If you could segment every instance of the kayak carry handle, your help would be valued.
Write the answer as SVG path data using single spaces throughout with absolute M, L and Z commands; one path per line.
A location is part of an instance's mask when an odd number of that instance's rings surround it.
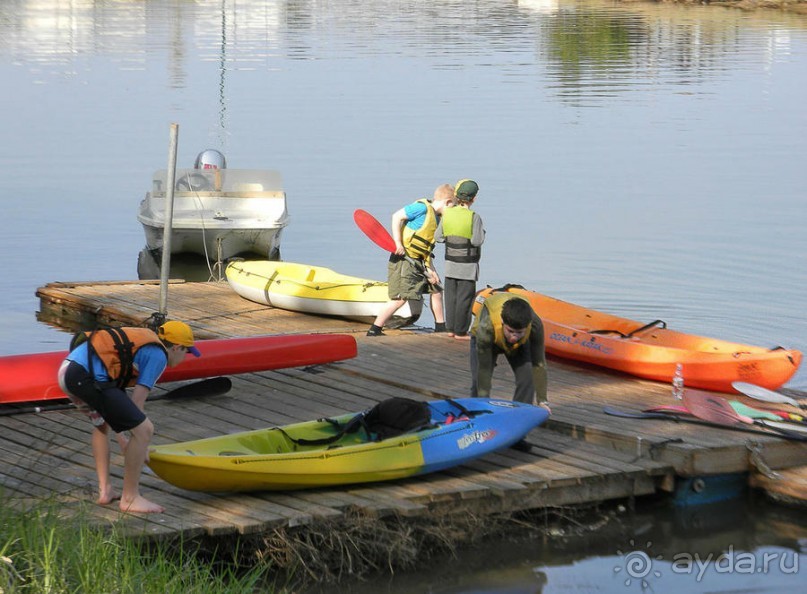
M 592 330 L 588 332 L 591 334 L 617 334 L 622 338 L 631 338 L 636 334 L 652 328 L 658 326 L 662 328 L 668 327 L 665 321 L 657 319 L 634 330 L 627 334 L 617 330 Z
M 660 319 L 658 319 L 634 330 L 627 335 L 627 337 L 631 337 L 636 334 L 652 328 L 658 326 L 665 330 L 667 326 L 666 322 Z

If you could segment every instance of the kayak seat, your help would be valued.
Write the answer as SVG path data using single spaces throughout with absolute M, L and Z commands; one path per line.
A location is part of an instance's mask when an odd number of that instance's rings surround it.
M 316 271 L 313 269 L 309 269 L 309 271 L 306 277 L 306 281 L 309 282 L 313 281 L 316 274 Z

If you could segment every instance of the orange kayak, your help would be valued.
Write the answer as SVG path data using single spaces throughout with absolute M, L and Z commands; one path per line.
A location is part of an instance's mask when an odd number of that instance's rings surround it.
M 685 386 L 729 393 L 737 392 L 730 385 L 735 381 L 747 382 L 774 390 L 782 386 L 795 374 L 802 360 L 802 352 L 778 347 L 770 349 L 689 334 L 668 329 L 665 322 L 657 320 L 648 324 L 600 312 L 556 299 L 516 286 L 510 286 L 500 289 L 486 288 L 478 293 L 473 312 L 478 315 L 482 303 L 492 292 L 504 290 L 527 299 L 544 323 L 546 353 L 605 367 L 647 379 L 670 382 L 679 363 L 683 366 Z

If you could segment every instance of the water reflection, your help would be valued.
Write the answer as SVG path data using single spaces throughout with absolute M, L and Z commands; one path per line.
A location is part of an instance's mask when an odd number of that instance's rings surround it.
M 178 253 L 171 257 L 168 278 L 199 282 L 216 281 L 221 281 L 225 279 L 224 271 L 227 262 L 213 262 L 201 255 L 189 253 Z M 161 278 L 162 250 L 152 250 L 145 248 L 138 253 L 137 268 L 138 280 L 156 280 Z
M 364 584 L 347 584 L 339 590 L 348 594 L 402 594 L 410 592 L 429 592 L 435 594 L 465 594 L 493 592 L 544 594 L 555 592 L 676 592 L 797 591 L 801 582 L 798 569 L 807 561 L 804 545 L 807 529 L 799 510 L 771 505 L 758 498 L 740 498 L 716 504 L 690 507 L 674 507 L 662 502 L 640 505 L 636 511 L 603 510 L 599 517 L 608 519 L 598 528 L 597 513 L 591 512 L 588 520 L 583 516 L 575 516 L 563 526 L 553 527 L 550 522 L 548 535 L 527 540 L 517 537 L 478 544 L 473 549 L 461 552 L 456 560 L 433 559 L 428 568 L 421 567 L 417 572 L 399 572 L 392 578 L 378 578 Z M 325 591 L 313 588 L 312 594 Z
M 64 75 L 78 75 L 81 55 L 110 54 L 120 70 L 145 69 L 153 52 L 168 51 L 172 86 L 187 87 L 186 61 L 196 58 L 217 63 L 221 129 L 225 129 L 227 72 L 237 70 L 272 70 L 277 59 L 307 60 L 320 59 L 320 49 L 310 42 L 312 33 L 331 44 L 336 55 L 355 56 L 391 53 L 380 44 L 388 36 L 400 35 L 404 55 L 435 58 L 436 68 L 461 67 L 469 54 L 483 59 L 514 53 L 519 59 L 513 66 L 549 62 L 549 73 L 564 89 L 587 86 L 596 80 L 645 77 L 649 84 L 663 76 L 677 75 L 674 84 L 691 85 L 693 80 L 720 68 L 723 59 L 754 48 L 743 44 L 745 31 L 737 26 L 745 16 L 738 12 L 687 12 L 688 8 L 661 9 L 651 4 L 615 5 L 604 11 L 602 2 L 577 0 L 480 0 L 459 14 L 453 2 L 432 2 L 428 11 L 416 11 L 388 2 L 342 2 L 334 6 L 298 1 L 266 3 L 262 0 L 221 1 L 200 3 L 171 0 L 98 4 L 92 0 L 16 0 L 0 4 L 0 51 L 31 69 L 61 67 Z M 773 29 L 765 49 L 771 63 L 790 53 L 790 32 L 783 27 Z M 788 26 L 805 26 L 802 18 L 781 16 Z M 610 80 L 611 92 L 629 91 Z M 596 97 L 603 90 L 591 89 Z M 496 66 L 500 56 L 488 65 Z

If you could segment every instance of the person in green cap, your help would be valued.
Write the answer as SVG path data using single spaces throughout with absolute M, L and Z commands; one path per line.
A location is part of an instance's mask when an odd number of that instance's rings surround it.
M 444 306 L 447 335 L 462 340 L 470 340 L 468 333 L 471 322 L 473 304 L 479 272 L 479 263 L 481 255 L 481 247 L 485 239 L 485 231 L 481 217 L 470 208 L 476 198 L 479 188 L 475 180 L 463 179 L 455 184 L 454 191 L 456 206 L 445 211 L 435 234 L 435 242 L 445 243 L 445 267 Z

